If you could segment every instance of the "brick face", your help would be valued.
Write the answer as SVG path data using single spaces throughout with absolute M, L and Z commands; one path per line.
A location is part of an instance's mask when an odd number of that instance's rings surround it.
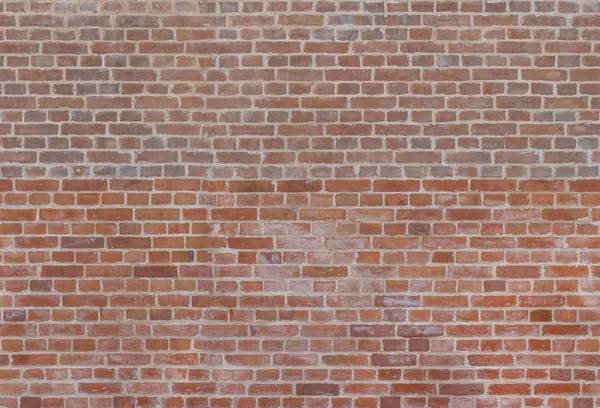
M 285 1 L 127 1 L 9 1 L 0 3 L 0 404 L 8 408 L 257 407 L 445 407 L 449 408 L 520 407 L 587 408 L 600 407 L 600 265 L 600 86 L 600 6 L 593 1 Z

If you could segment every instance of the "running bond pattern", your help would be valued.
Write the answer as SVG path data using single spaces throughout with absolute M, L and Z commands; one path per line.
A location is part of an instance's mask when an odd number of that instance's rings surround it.
M 331 408 L 514 408 L 521 407 L 592 408 L 600 406 L 600 147 L 600 4 L 589 1 L 204 1 L 6 1 L 0 5 L 0 406 L 10 408 L 150 407 Z

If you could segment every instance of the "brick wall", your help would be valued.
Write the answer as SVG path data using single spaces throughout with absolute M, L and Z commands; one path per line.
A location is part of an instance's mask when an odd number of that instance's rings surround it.
M 600 320 L 600 149 L 600 4 L 586 1 L 209 1 L 6 1 L 0 4 L 0 247 L 0 406 L 9 408 L 148 407 L 512 408 L 517 407 L 590 408 L 599 406 Z

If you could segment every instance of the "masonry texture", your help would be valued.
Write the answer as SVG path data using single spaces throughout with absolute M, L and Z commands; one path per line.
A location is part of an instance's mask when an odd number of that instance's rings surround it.
M 600 406 L 600 3 L 577 1 L 134 1 L 6 1 L 0 3 L 0 406 L 8 408 L 158 407 L 479 408 L 592 408 Z

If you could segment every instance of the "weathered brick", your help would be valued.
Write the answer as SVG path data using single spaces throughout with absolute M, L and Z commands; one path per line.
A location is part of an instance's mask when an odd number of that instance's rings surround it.
M 0 405 L 25 408 L 60 407 L 351 406 L 391 408 L 402 406 L 539 406 L 591 408 L 598 393 L 599 278 L 600 130 L 599 8 L 592 2 L 258 1 L 42 2 L 7 1 L 0 5 L 0 91 L 0 273 L 1 297 Z

